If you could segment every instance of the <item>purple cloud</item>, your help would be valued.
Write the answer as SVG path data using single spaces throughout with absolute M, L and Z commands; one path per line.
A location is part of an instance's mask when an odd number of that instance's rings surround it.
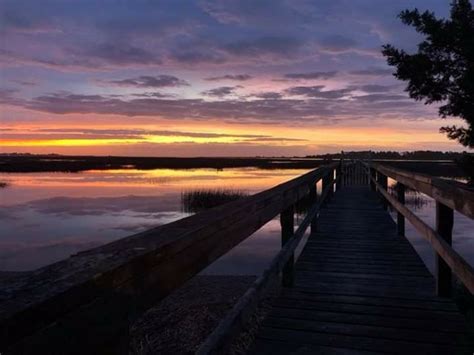
M 346 51 L 351 49 L 355 47 L 357 43 L 354 39 L 345 36 L 339 35 L 333 35 L 323 38 L 320 42 L 321 48 L 329 52 L 337 53 Z
M 338 99 L 346 96 L 354 90 L 352 88 L 348 88 L 333 90 L 329 90 L 321 91 L 325 86 L 320 85 L 316 86 L 302 86 L 292 87 L 284 91 L 290 95 L 296 95 L 310 97 L 315 98 Z
M 102 44 L 89 49 L 82 53 L 78 53 L 88 57 L 100 59 L 112 64 L 155 64 L 161 64 L 162 60 L 157 55 L 146 49 L 131 45 L 123 41 L 119 42 L 118 40 L 116 41 Z
M 393 69 L 389 69 L 374 67 L 369 68 L 360 70 L 355 70 L 349 71 L 349 74 L 353 75 L 362 76 L 386 76 L 393 73 Z
M 266 36 L 251 40 L 243 40 L 230 43 L 223 47 L 224 50 L 233 55 L 241 57 L 244 56 L 263 56 L 267 55 L 285 57 L 291 56 L 295 54 L 295 52 L 300 50 L 303 43 L 301 40 L 294 37 L 282 36 Z
M 217 100 L 208 101 L 203 99 L 165 98 L 146 97 L 126 100 L 121 98 L 99 95 L 85 95 L 62 92 L 54 94 L 39 96 L 30 100 L 20 99 L 14 97 L 9 94 L 2 100 L 7 104 L 24 107 L 31 110 L 59 114 L 77 113 L 84 114 L 113 114 L 123 116 L 146 116 L 179 121 L 184 117 L 199 120 L 217 119 L 230 122 L 238 122 L 283 123 L 287 125 L 309 122 L 322 122 L 326 124 L 335 124 L 345 117 L 353 119 L 372 117 L 403 117 L 422 118 L 431 117 L 432 113 L 423 105 L 418 104 L 401 95 L 390 95 L 376 94 L 353 97 L 350 94 L 353 88 L 323 91 L 323 85 L 314 87 L 293 87 L 284 93 L 288 95 L 299 96 L 303 98 L 259 98 L 251 101 L 246 97 L 225 100 L 216 96 Z M 223 96 L 227 89 L 222 91 Z
M 251 95 L 251 96 L 263 99 L 280 99 L 284 96 L 280 93 L 276 92 L 260 92 L 262 93 L 258 93 Z
M 334 71 L 331 71 L 327 72 L 318 72 L 298 73 L 293 73 L 285 74 L 284 77 L 290 79 L 327 79 L 335 77 L 338 73 L 339 72 Z
M 208 90 L 203 92 L 202 94 L 207 96 L 218 97 L 222 97 L 234 94 L 236 89 L 241 88 L 241 86 L 231 86 L 233 87 L 227 86 L 223 86 L 225 87 L 220 87 Z
M 249 80 L 253 78 L 251 75 L 245 74 L 239 74 L 231 75 L 233 74 L 229 74 L 225 75 L 206 78 L 205 80 L 210 81 L 220 81 L 224 80 L 241 81 L 245 81 Z
M 101 82 L 119 86 L 129 87 L 146 88 L 158 88 L 169 87 L 190 86 L 187 82 L 174 76 L 170 75 L 146 76 L 142 76 L 120 80 L 102 81 Z

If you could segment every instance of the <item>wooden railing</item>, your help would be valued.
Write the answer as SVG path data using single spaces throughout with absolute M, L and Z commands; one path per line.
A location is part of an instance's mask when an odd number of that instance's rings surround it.
M 37 353 L 61 353 L 61 349 L 81 353 L 126 353 L 130 321 L 245 239 L 277 215 L 281 214 L 283 248 L 268 270 L 254 285 L 243 302 L 243 309 L 252 302 L 271 276 L 282 273 L 282 285 L 289 286 L 293 281 L 293 252 L 325 199 L 332 195 L 335 171 L 340 177 L 340 163 L 332 163 L 265 191 L 159 227 L 75 255 L 69 258 L 27 274 L 0 283 L 0 352 Z M 293 235 L 294 204 L 309 195 L 313 204 L 308 215 Z M 316 183 L 321 180 L 323 185 L 322 199 L 317 200 Z M 238 323 L 234 317 L 231 329 Z
M 405 217 L 430 244 L 436 252 L 436 291 L 439 296 L 449 297 L 452 293 L 452 274 L 453 272 L 469 291 L 474 295 L 474 270 L 452 247 L 452 234 L 454 218 L 453 214 L 454 210 L 474 220 L 474 190 L 465 184 L 398 169 L 393 167 L 376 163 L 361 162 L 367 169 L 367 173 L 370 179 L 371 188 L 378 191 L 383 197 L 385 208 L 389 203 L 397 212 L 397 226 L 399 235 L 405 235 Z M 436 229 L 432 228 L 424 222 L 409 209 L 405 205 L 405 186 L 423 193 L 436 200 Z M 388 192 L 388 176 L 396 181 L 397 185 L 396 197 Z
M 230 312 L 222 319 L 217 327 L 195 353 L 199 355 L 218 354 L 223 354 L 228 352 L 228 348 L 237 334 L 242 330 L 257 307 L 259 301 L 266 296 L 273 281 L 281 275 L 282 286 L 287 287 L 293 286 L 294 278 L 294 253 L 304 236 L 310 225 L 311 232 L 315 232 L 317 227 L 317 217 L 321 208 L 328 200 L 334 192 L 334 184 L 338 189 L 341 183 L 344 175 L 341 170 L 342 160 L 336 171 L 336 176 L 334 176 L 334 172 L 326 175 L 323 179 L 323 186 L 321 195 L 319 199 L 315 199 L 302 222 L 299 225 L 296 231 L 294 231 L 293 216 L 293 208 L 291 207 L 281 213 L 280 218 L 282 230 L 282 236 L 283 246 L 279 253 L 275 256 L 269 266 L 240 299 Z

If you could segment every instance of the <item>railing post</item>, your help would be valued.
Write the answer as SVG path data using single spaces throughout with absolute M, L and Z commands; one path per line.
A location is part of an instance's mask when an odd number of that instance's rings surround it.
M 381 186 L 383 189 L 387 190 L 388 182 L 387 176 L 379 172 L 377 172 L 377 181 Z M 382 200 L 383 207 L 386 211 L 387 210 L 388 204 L 386 200 L 383 196 L 381 196 Z
M 370 177 L 374 179 L 376 178 L 376 170 L 374 168 L 370 167 Z M 376 186 L 374 181 L 370 179 L 369 178 L 370 186 L 372 191 L 376 191 Z
M 317 201 L 317 188 L 316 183 L 313 183 L 310 187 L 309 193 L 310 205 L 311 206 L 313 206 Z M 317 214 L 312 220 L 310 225 L 311 231 L 309 232 L 314 233 L 317 231 Z
M 405 217 L 399 212 L 397 212 L 397 229 L 398 235 L 403 236 L 405 235 Z M 402 204 L 405 204 L 405 186 L 399 182 L 398 181 L 396 186 L 397 192 L 397 197 L 398 201 Z
M 447 244 L 452 245 L 452 233 L 454 218 L 452 209 L 437 201 L 436 204 L 436 228 L 437 232 L 444 240 Z M 439 254 L 436 254 L 436 291 L 438 296 L 445 297 L 450 297 L 452 293 L 452 274 L 450 268 L 440 256 Z
M 332 186 L 331 183 L 333 176 L 334 173 L 332 169 L 329 169 L 329 170 L 325 176 L 323 177 L 322 184 L 322 189 L 323 193 L 325 191 L 327 187 L 331 185 L 324 201 L 323 202 L 324 205 L 328 204 L 327 203 L 330 199 L 332 195 L 332 189 L 331 191 Z M 331 175 L 332 173 L 332 177 Z
M 290 240 L 294 233 L 294 206 L 292 205 L 280 213 L 281 233 L 282 247 Z M 282 276 L 282 287 L 289 287 L 293 286 L 294 282 L 294 256 L 293 254 L 283 269 Z

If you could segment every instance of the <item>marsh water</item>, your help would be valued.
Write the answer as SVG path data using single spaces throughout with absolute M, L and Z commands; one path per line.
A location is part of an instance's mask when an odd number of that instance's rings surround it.
M 0 174 L 0 182 L 6 182 L 6 186 L 0 189 L 0 270 L 17 271 L 32 270 L 65 258 L 73 254 L 153 227 L 171 222 L 190 215 L 182 205 L 181 194 L 199 190 L 230 190 L 250 194 L 256 193 L 305 173 L 304 169 L 229 168 L 221 170 L 213 169 L 189 169 L 177 170 L 165 169 L 143 170 L 128 169 L 116 170 L 93 170 L 76 173 L 18 173 Z M 260 274 L 280 248 L 280 230 L 277 217 L 206 269 L 205 274 Z M 456 213 L 453 242 L 455 249 L 474 265 L 474 221 Z M 430 225 L 434 225 L 435 203 L 425 195 L 408 192 L 407 200 L 411 208 Z M 430 269 L 434 270 L 434 256 L 430 247 L 407 222 L 407 236 Z M 411 194 L 417 198 L 410 198 Z
M 65 258 L 72 254 L 160 225 L 174 221 L 190 215 L 181 204 L 182 193 L 198 190 L 228 190 L 239 191 L 245 194 L 252 194 L 293 178 L 307 171 L 302 169 L 281 169 L 231 168 L 222 170 L 212 169 L 189 169 L 177 170 L 165 169 L 143 170 L 126 169 L 120 170 L 94 170 L 77 173 L 12 173 L 0 175 L 0 181 L 6 182 L 6 187 L 0 188 L 0 270 L 19 271 L 31 270 Z M 209 273 L 236 274 L 256 274 L 264 268 L 280 247 L 279 222 L 275 218 L 205 271 Z

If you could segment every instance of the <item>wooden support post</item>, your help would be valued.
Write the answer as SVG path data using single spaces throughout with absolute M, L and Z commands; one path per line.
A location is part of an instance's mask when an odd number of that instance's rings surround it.
M 335 169 L 330 169 L 330 173 L 328 178 L 328 182 L 331 187 L 330 188 L 330 193 L 331 197 L 332 197 L 334 193 L 334 189 L 335 185 L 331 183 L 335 178 Z
M 376 172 L 374 168 L 370 167 L 370 174 L 371 178 L 376 178 Z M 370 180 L 370 186 L 372 191 L 376 191 L 376 186 L 374 181 Z
M 280 213 L 281 232 L 282 246 L 286 244 L 294 234 L 294 206 L 292 205 L 285 210 Z M 282 287 L 292 287 L 294 283 L 294 255 L 292 255 L 290 259 L 283 269 L 282 276 Z
M 377 172 L 377 181 L 381 186 L 383 189 L 387 190 L 388 182 L 387 176 L 379 172 Z M 386 211 L 388 207 L 388 204 L 386 200 L 383 196 L 381 196 L 384 210 L 385 209 Z
M 309 192 L 310 206 L 313 206 L 317 201 L 317 189 L 316 184 L 311 184 Z M 312 220 L 310 225 L 311 231 L 309 232 L 314 233 L 317 231 L 317 214 Z
M 340 177 L 338 186 L 337 188 L 339 189 L 346 184 L 344 182 L 343 180 L 345 179 L 344 162 L 344 151 L 341 151 L 341 156 L 339 165 L 339 169 L 337 173 L 338 174 L 337 176 L 339 179 Z
M 447 244 L 452 245 L 453 215 L 453 210 L 440 202 L 436 202 L 436 229 L 438 234 L 445 240 Z M 436 254 L 436 291 L 438 296 L 445 297 L 450 297 L 452 293 L 452 274 L 450 268 L 440 256 L 439 254 Z
M 323 193 L 330 184 L 332 177 L 331 178 L 331 173 L 333 173 L 333 171 L 332 169 L 323 177 L 322 182 L 322 191 Z M 325 200 L 323 201 L 323 205 L 326 205 L 327 203 L 330 199 L 332 194 L 331 192 L 331 188 L 330 188 L 328 193 L 326 196 Z
M 403 236 L 405 235 L 405 217 L 399 212 L 397 212 L 397 229 L 398 235 Z M 405 204 L 405 186 L 399 182 L 398 182 L 396 186 L 397 186 L 397 198 L 400 203 Z

